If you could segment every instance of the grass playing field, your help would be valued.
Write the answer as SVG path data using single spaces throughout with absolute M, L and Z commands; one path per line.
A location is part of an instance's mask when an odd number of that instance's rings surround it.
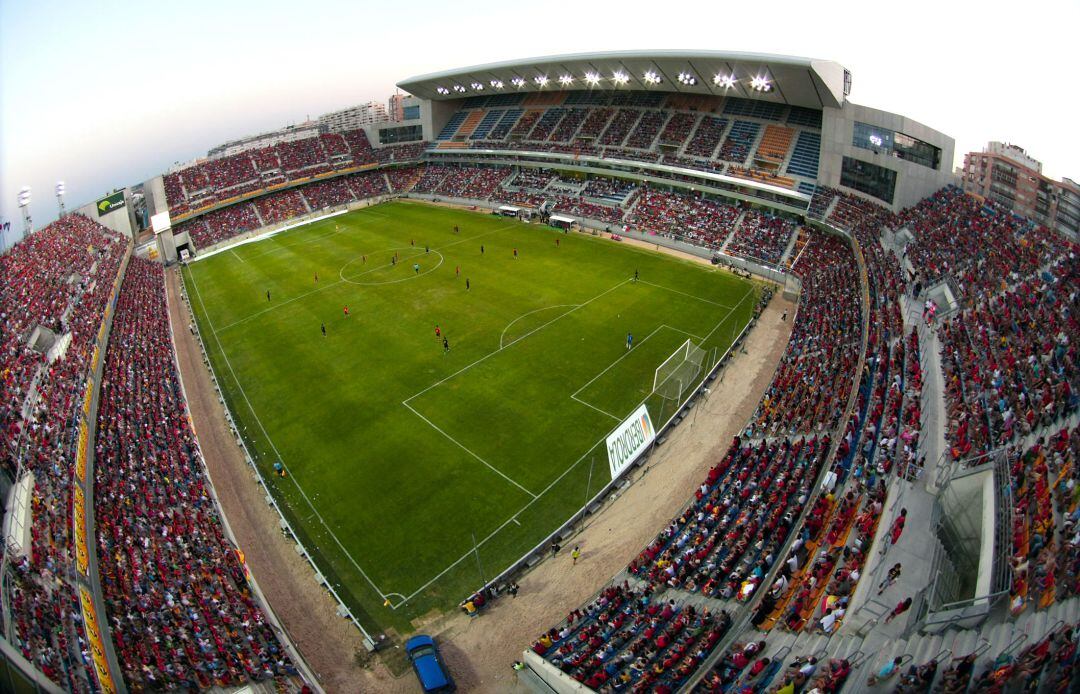
M 610 479 L 603 438 L 644 400 L 657 427 L 674 409 L 651 392 L 655 369 L 687 338 L 720 355 L 749 320 L 758 295 L 757 286 L 733 275 L 625 244 L 492 216 L 398 201 L 328 219 L 210 256 L 185 268 L 184 277 L 202 335 L 229 406 L 267 480 L 323 572 L 368 627 L 408 631 L 410 620 L 431 610 L 449 608 L 557 528 Z M 290 473 L 283 479 L 272 474 L 279 459 Z M 634 349 L 626 350 L 627 332 L 634 334 Z M 451 347 L 446 353 L 436 325 Z

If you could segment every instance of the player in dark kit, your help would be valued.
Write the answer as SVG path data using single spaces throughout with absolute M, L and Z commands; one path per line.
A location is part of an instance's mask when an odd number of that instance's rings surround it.
M 321 323 L 321 330 L 323 337 L 326 337 L 327 333 L 325 325 L 325 323 Z
M 447 338 L 443 336 L 443 342 L 444 354 L 449 352 L 451 350 L 450 349 Z

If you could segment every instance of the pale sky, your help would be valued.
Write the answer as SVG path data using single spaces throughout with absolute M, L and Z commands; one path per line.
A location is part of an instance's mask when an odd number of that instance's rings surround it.
M 908 1 L 891 3 L 801 1 L 669 3 L 626 1 L 615 3 L 487 0 L 388 2 L 309 1 L 68 2 L 0 0 L 0 219 L 22 228 L 15 198 L 22 185 L 33 187 L 33 219 L 38 227 L 56 217 L 55 181 L 66 181 L 68 208 L 90 201 L 111 189 L 140 182 L 225 140 L 278 127 L 368 100 L 386 101 L 396 82 L 418 74 L 495 61 L 592 50 L 704 49 L 774 53 L 835 60 L 853 72 L 851 101 L 906 115 L 957 138 L 957 159 L 995 139 L 1015 143 L 1043 162 L 1047 175 L 1080 179 L 1080 51 L 1080 0 L 1009 2 Z

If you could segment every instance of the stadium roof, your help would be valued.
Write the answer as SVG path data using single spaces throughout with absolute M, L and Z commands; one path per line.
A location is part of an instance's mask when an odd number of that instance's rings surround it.
M 499 93 L 594 89 L 656 91 L 751 98 L 812 108 L 840 107 L 844 102 L 846 69 L 836 62 L 806 58 L 753 53 L 678 50 L 583 53 L 523 59 L 468 67 L 413 77 L 398 83 L 399 88 L 421 98 L 433 100 L 448 100 Z

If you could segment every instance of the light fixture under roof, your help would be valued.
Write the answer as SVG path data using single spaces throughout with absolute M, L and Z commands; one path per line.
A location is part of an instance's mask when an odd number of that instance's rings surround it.
M 768 78 L 762 75 L 759 75 L 752 78 L 750 87 L 756 91 L 767 92 L 771 90 L 772 86 Z
M 713 81 L 716 86 L 728 89 L 732 88 L 736 85 L 736 81 L 733 75 L 726 75 L 719 73 L 714 76 Z
M 612 80 L 618 85 L 623 85 L 627 84 L 629 80 L 629 76 L 625 72 L 621 71 L 617 71 L 612 75 Z
M 526 82 L 521 76 L 516 76 L 511 79 L 511 83 L 516 87 L 521 88 L 525 86 Z
M 588 71 L 590 72 L 586 72 L 584 78 L 585 82 L 591 86 L 595 86 L 599 83 L 601 78 L 599 74 L 593 71 Z
M 477 91 L 481 91 L 484 89 L 484 85 L 482 83 L 478 82 L 472 82 L 471 86 L 473 90 Z
M 492 88 L 499 89 L 503 89 L 505 85 L 503 81 L 496 79 L 492 79 L 489 84 Z
M 542 88 L 546 86 L 549 82 L 549 78 L 545 75 L 538 75 L 533 78 L 536 85 Z
M 697 84 L 697 79 L 692 73 L 688 72 L 680 72 L 677 77 L 677 80 L 682 84 L 688 86 L 693 86 Z
M 450 93 L 448 89 L 444 87 L 440 86 L 437 86 L 436 89 L 437 93 L 441 95 L 447 95 Z
M 573 83 L 574 79 L 570 74 L 562 74 L 558 79 L 559 83 L 564 86 L 569 86 Z
M 660 84 L 663 80 L 657 72 L 652 70 L 648 70 L 643 74 L 643 79 L 647 84 L 652 85 Z

